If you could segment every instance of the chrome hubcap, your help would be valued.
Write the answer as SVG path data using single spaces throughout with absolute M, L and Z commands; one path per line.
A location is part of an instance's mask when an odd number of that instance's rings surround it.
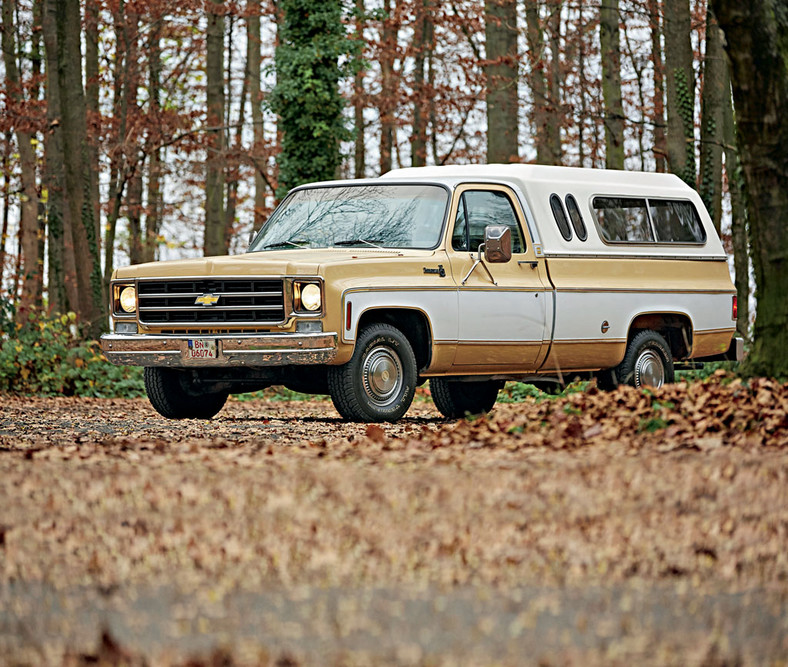
M 363 364 L 363 384 L 365 392 L 371 401 L 379 405 L 386 405 L 396 398 L 403 384 L 403 371 L 399 357 L 390 347 L 380 346 L 372 349 L 366 357 Z
M 653 350 L 649 349 L 642 352 L 638 358 L 634 368 L 635 386 L 647 386 L 660 387 L 664 384 L 665 378 L 665 370 L 663 361 L 659 353 Z

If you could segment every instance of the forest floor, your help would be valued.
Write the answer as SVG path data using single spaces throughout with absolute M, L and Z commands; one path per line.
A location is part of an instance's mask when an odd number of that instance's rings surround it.
M 0 397 L 0 664 L 261 665 L 745 665 L 788 664 L 788 386 L 766 380 L 740 381 L 717 375 L 708 382 L 645 391 L 623 388 L 608 394 L 591 390 L 559 398 L 498 405 L 488 417 L 450 422 L 442 419 L 429 400 L 416 401 L 405 419 L 385 426 L 344 423 L 328 402 L 231 401 L 213 421 L 160 419 L 145 400 Z

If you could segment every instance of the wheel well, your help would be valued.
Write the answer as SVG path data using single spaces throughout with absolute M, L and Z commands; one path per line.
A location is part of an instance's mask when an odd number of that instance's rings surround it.
M 426 316 L 420 311 L 402 308 L 403 309 L 390 309 L 368 310 L 361 315 L 358 324 L 358 330 L 367 325 L 378 323 L 386 323 L 400 330 L 408 339 L 413 349 L 416 359 L 418 370 L 426 369 L 431 361 L 431 330 Z
M 674 359 L 683 359 L 688 357 L 692 349 L 692 342 L 693 330 L 691 321 L 687 315 L 678 314 L 652 313 L 640 315 L 634 319 L 630 326 L 628 337 L 629 342 L 642 330 L 653 330 L 663 336 L 669 345 Z

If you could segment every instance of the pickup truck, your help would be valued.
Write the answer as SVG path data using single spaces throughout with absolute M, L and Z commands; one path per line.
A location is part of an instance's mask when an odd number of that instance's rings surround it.
M 328 394 L 344 419 L 369 422 L 396 421 L 409 409 L 416 387 L 428 380 L 435 405 L 448 419 L 491 410 L 506 379 L 540 383 L 576 376 L 596 377 L 600 387 L 660 385 L 674 381 L 674 363 L 742 358 L 741 340 L 734 337 L 737 301 L 723 247 L 698 194 L 674 175 L 515 164 L 405 168 L 374 179 L 322 182 L 294 188 L 283 200 L 242 255 L 145 263 L 115 270 L 111 284 L 112 331 L 102 337 L 102 350 L 112 363 L 143 366 L 147 392 L 154 409 L 168 418 L 210 418 L 220 411 L 230 393 L 251 391 L 278 384 L 303 392 Z

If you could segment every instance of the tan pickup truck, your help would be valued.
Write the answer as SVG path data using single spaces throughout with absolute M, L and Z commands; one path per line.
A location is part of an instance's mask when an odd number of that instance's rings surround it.
M 251 391 L 278 384 L 309 393 L 328 393 L 344 419 L 375 422 L 397 420 L 408 410 L 416 387 L 428 379 L 436 406 L 447 418 L 491 410 L 504 380 L 540 381 L 593 375 L 604 388 L 623 383 L 658 386 L 674 380 L 674 362 L 741 359 L 741 340 L 735 339 L 736 301 L 725 252 L 697 193 L 672 175 L 523 165 L 488 165 L 401 169 L 376 179 L 319 183 L 296 188 L 286 197 L 242 255 L 149 263 L 115 270 L 111 286 L 112 332 L 101 337 L 103 350 L 112 363 L 144 366 L 147 392 L 155 409 L 168 418 L 209 418 L 221 409 L 230 393 Z

